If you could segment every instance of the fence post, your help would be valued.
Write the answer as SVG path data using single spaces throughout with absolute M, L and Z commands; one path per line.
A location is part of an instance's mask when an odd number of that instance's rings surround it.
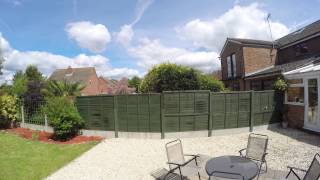
M 117 106 L 117 96 L 115 95 L 113 96 L 114 102 L 114 109 L 113 107 L 114 111 L 114 125 L 115 137 L 118 138 L 118 121 Z
M 164 139 L 165 135 L 164 132 L 165 134 L 165 124 L 164 120 L 165 122 L 164 113 L 164 97 L 162 92 L 160 95 L 160 119 L 161 123 L 160 121 L 161 125 L 160 123 L 161 127 L 161 139 Z
M 208 137 L 211 137 L 212 135 L 212 94 L 213 93 L 209 92 L 209 121 L 208 126 L 209 124 L 208 131 L 209 129 L 208 133 Z
M 250 124 L 249 122 L 250 128 L 250 132 L 254 131 L 253 130 L 254 122 L 254 92 L 252 89 L 250 92 Z
M 25 106 L 21 105 L 21 115 L 22 123 L 22 127 L 25 127 L 25 123 L 24 112 L 24 107 Z
M 48 119 L 46 114 L 44 115 L 45 123 L 45 131 L 48 131 Z

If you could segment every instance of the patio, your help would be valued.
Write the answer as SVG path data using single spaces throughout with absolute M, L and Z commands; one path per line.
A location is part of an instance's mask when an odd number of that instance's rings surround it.
M 105 140 L 69 164 L 47 178 L 48 180 L 63 179 L 139 179 L 143 180 L 154 179 L 150 176 L 150 172 L 162 167 L 169 168 L 166 164 L 166 158 L 165 143 L 173 139 L 135 139 L 115 138 Z M 289 165 L 306 169 L 310 164 L 315 153 L 320 152 L 320 140 L 319 136 L 306 133 L 298 130 L 290 129 L 273 128 L 266 130 L 256 131 L 256 133 L 265 134 L 269 136 L 268 157 L 267 155 L 268 169 L 268 173 L 261 176 L 260 179 L 277 179 L 284 174 L 288 172 L 287 167 Z M 225 155 L 238 155 L 238 151 L 246 146 L 249 133 L 240 133 L 238 134 L 233 134 L 218 136 L 195 138 L 186 138 L 182 139 L 184 152 L 190 154 L 205 154 L 214 157 Z M 202 173 L 202 176 L 205 177 L 206 173 Z

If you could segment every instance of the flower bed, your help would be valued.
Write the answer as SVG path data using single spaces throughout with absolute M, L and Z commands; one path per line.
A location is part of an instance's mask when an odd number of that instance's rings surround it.
M 93 141 L 101 141 L 103 138 L 99 136 L 81 136 L 83 135 L 76 136 L 66 141 L 60 141 L 54 140 L 53 135 L 53 133 L 49 133 L 44 131 L 38 131 L 32 130 L 25 128 L 12 128 L 14 129 L 9 129 L 7 130 L 8 132 L 16 134 L 24 138 L 32 140 L 35 140 L 48 143 L 59 144 L 75 144 Z

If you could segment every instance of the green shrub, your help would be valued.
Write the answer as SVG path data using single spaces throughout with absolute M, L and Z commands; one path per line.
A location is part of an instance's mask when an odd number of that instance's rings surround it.
M 66 140 L 78 134 L 80 128 L 82 128 L 84 124 L 83 120 L 79 114 L 74 104 L 69 100 L 63 97 L 54 97 L 52 98 L 47 98 L 46 100 L 46 104 L 43 108 L 43 112 L 46 113 L 50 124 L 53 128 L 55 137 L 60 140 Z
M 151 69 L 145 76 L 141 83 L 139 88 L 141 92 L 161 92 L 166 91 L 189 90 L 204 90 L 219 91 L 223 91 L 224 87 L 222 82 L 211 77 L 206 75 L 201 74 L 200 72 L 192 68 L 187 67 L 179 65 L 169 63 L 165 63 L 156 66 Z
M 216 79 L 211 76 L 207 75 L 204 75 L 200 74 L 199 76 L 200 90 L 209 90 L 215 92 L 225 91 L 224 90 L 224 86 L 223 82 Z
M 18 117 L 17 98 L 13 96 L 9 95 L 3 95 L 1 96 L 0 97 L 0 125 L 2 128 L 6 128 L 10 126 L 13 122 L 14 124 L 18 119 Z
M 282 92 L 286 91 L 288 86 L 287 83 L 283 78 L 279 77 L 279 79 L 278 77 L 274 84 L 274 89 Z

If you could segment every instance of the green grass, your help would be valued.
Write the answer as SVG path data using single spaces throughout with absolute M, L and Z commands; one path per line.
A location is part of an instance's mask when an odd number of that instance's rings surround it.
M 97 142 L 93 142 L 81 144 L 68 145 L 60 144 L 48 144 L 40 142 L 24 139 L 15 135 L 7 133 L 2 131 L 0 134 L 0 179 L 11 180 L 33 180 L 42 179 L 62 167 L 69 162 L 92 147 L 97 144 Z

